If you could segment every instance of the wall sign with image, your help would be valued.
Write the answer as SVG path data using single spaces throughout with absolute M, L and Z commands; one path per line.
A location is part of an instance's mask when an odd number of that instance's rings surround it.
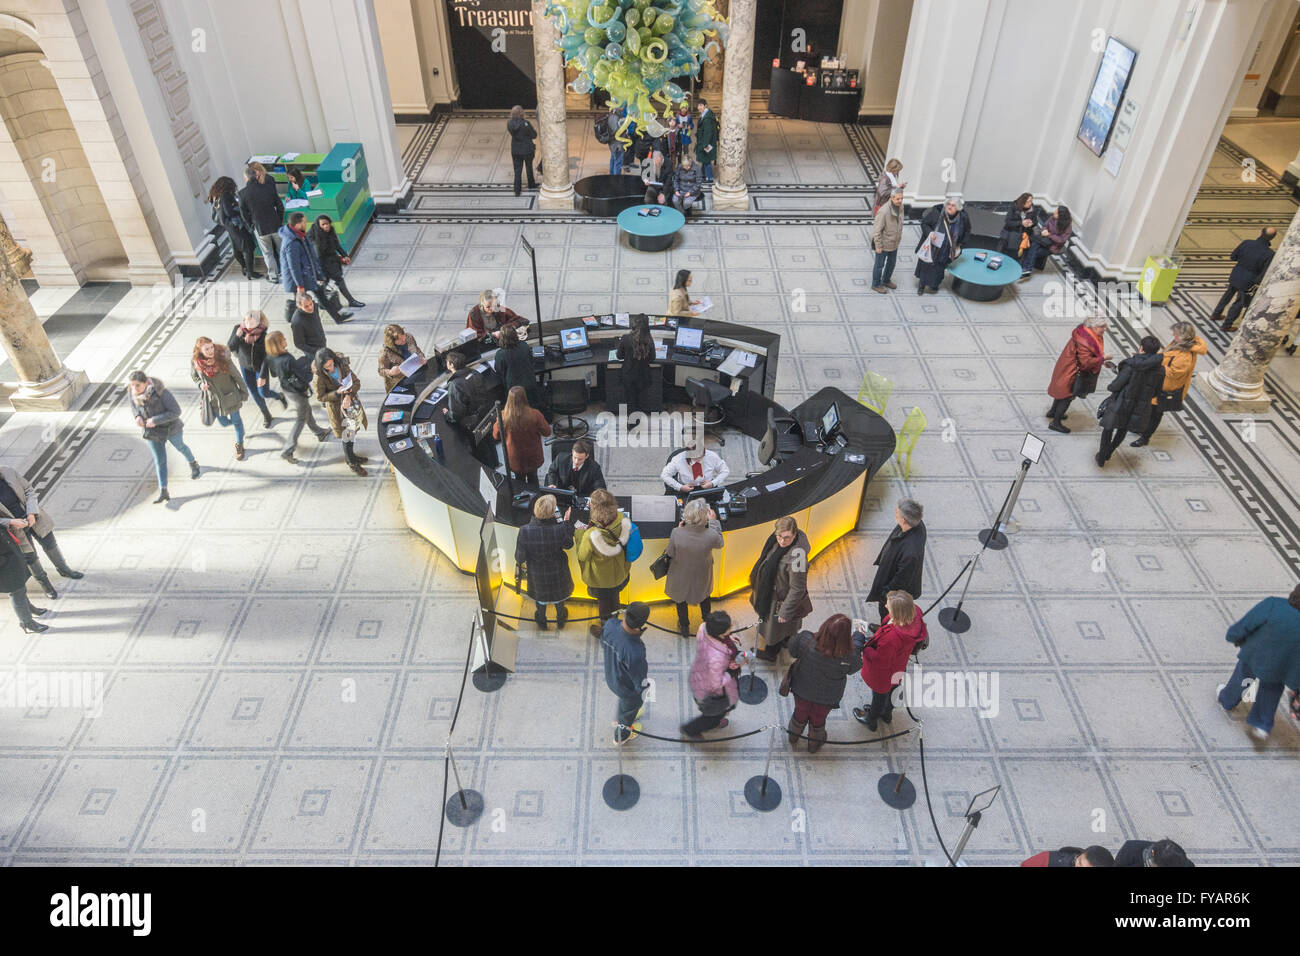
M 1120 105 L 1123 99 L 1132 73 L 1136 52 L 1113 37 L 1109 37 L 1106 44 L 1080 125 L 1077 136 L 1099 158 L 1106 150 Z

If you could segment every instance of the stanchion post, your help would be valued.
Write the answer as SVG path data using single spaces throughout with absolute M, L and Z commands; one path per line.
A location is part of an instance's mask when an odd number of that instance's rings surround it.
M 917 794 L 915 785 L 906 777 L 905 769 L 897 773 L 889 772 L 884 774 L 878 781 L 878 794 L 885 804 L 899 811 L 909 809 L 915 802 Z M 918 720 L 918 731 L 921 724 Z
M 617 732 L 627 731 L 629 735 L 624 741 L 631 739 L 632 730 L 619 722 L 616 726 L 616 740 L 618 767 L 618 774 L 607 779 L 603 787 L 602 796 L 607 806 L 616 811 L 628 810 L 639 801 L 639 785 L 635 778 L 623 773 L 623 744 L 617 741 Z
M 941 609 L 938 616 L 939 623 L 951 633 L 964 633 L 971 628 L 971 619 L 962 609 L 965 597 L 979 560 L 982 551 L 975 554 L 969 565 L 969 573 L 966 578 L 958 603 L 955 607 Z
M 471 825 L 479 819 L 484 809 L 484 801 L 482 795 L 476 791 L 464 789 L 461 782 L 449 739 L 444 752 L 456 783 L 457 791 L 448 801 L 445 811 L 448 822 L 455 826 L 463 828 Z
M 755 669 L 755 658 L 757 639 L 755 639 L 755 649 L 751 649 L 749 663 L 749 673 L 746 678 L 738 682 L 738 696 L 741 701 L 748 704 L 759 704 L 768 697 L 768 688 L 766 683 L 763 679 L 756 676 Z
M 781 804 L 781 790 L 779 784 L 770 778 L 769 774 L 775 743 L 777 728 L 773 725 L 770 729 L 768 754 L 763 774 L 749 779 L 746 783 L 744 792 L 747 802 L 755 809 L 761 812 L 769 812 Z

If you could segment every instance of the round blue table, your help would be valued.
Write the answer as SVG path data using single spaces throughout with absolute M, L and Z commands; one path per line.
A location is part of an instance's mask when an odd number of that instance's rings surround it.
M 640 251 L 661 251 L 670 248 L 678 231 L 686 224 L 684 215 L 671 206 L 637 205 L 624 210 L 617 217 L 618 226 L 628 237 L 629 245 Z M 659 210 L 659 216 L 637 214 L 642 210 Z
M 1005 288 L 1020 279 L 1022 272 L 1021 264 L 1011 256 L 989 250 L 979 250 L 963 249 L 960 255 L 948 265 L 948 270 L 952 275 L 952 289 L 954 293 L 975 301 L 992 301 L 998 299 Z M 976 252 L 986 252 L 989 258 L 1001 255 L 1003 260 L 999 268 L 995 269 L 988 268 L 987 261 L 976 261 L 973 257 Z

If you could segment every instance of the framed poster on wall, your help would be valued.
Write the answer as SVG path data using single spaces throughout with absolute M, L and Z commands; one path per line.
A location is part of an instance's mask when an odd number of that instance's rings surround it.
M 1131 77 L 1136 52 L 1113 37 L 1108 37 L 1078 132 L 1078 137 L 1095 154 L 1100 157 L 1104 153 L 1112 131 L 1117 113 Z
M 535 83 L 532 8 L 530 0 L 446 0 L 451 50 L 460 84 L 459 106 L 466 109 L 506 109 L 519 105 L 531 110 L 537 103 Z

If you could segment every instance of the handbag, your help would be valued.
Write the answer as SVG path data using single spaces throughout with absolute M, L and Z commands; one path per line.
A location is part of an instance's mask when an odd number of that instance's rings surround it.
M 716 693 L 702 699 L 696 700 L 702 716 L 720 716 L 732 709 L 729 698 L 725 692 Z
M 665 550 L 650 566 L 650 570 L 653 576 L 656 580 L 664 578 L 669 570 L 672 558 Z
M 211 426 L 215 421 L 215 403 L 212 397 L 210 390 L 202 392 L 202 396 L 200 416 L 201 423 L 205 426 Z
M 1180 411 L 1184 408 L 1183 397 L 1183 392 L 1180 388 L 1171 390 L 1162 390 L 1156 394 L 1156 407 L 1162 412 L 1175 412 Z
M 1096 410 L 1098 422 L 1101 423 L 1104 419 L 1110 408 L 1113 403 L 1115 397 L 1113 392 L 1100 402 Z
M 778 691 L 779 695 L 783 697 L 788 697 L 791 693 L 792 680 L 798 663 L 798 658 L 791 663 L 779 686 Z
M 1093 393 L 1096 389 L 1099 378 L 1099 373 L 1093 373 L 1081 371 L 1076 375 L 1073 387 L 1073 394 L 1075 398 L 1084 398 Z

